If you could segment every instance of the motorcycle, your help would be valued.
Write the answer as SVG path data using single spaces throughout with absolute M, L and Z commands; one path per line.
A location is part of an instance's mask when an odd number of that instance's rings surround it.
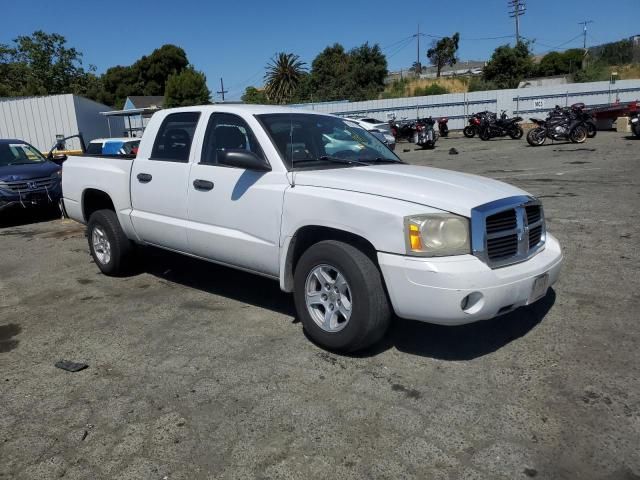
M 503 110 L 499 119 L 493 118 L 486 116 L 481 122 L 479 129 L 479 135 L 480 139 L 485 141 L 495 137 L 500 137 L 509 136 L 515 140 L 520 139 L 523 135 L 523 128 L 517 123 L 522 121 L 522 117 L 518 117 L 510 118 L 506 115 L 506 111 Z
M 495 118 L 495 114 L 491 112 L 487 111 L 482 111 L 484 112 L 475 113 L 470 117 L 468 121 L 469 125 L 465 126 L 463 130 L 463 135 L 468 138 L 473 138 L 479 131 L 480 126 L 484 118 Z
M 637 138 L 640 138 L 640 111 L 636 110 L 635 112 L 631 112 L 630 115 L 630 120 L 629 120 L 631 127 L 631 129 L 634 134 Z
M 544 144 L 547 138 L 557 141 L 568 140 L 574 143 L 584 143 L 587 138 L 588 132 L 586 127 L 580 118 L 575 118 L 564 115 L 563 116 L 550 114 L 546 120 L 534 118 L 529 119 L 538 126 L 528 132 L 527 137 L 527 142 L 532 146 L 540 146 Z
M 594 138 L 597 133 L 597 129 L 593 114 L 590 112 L 585 110 L 585 103 L 577 103 L 567 107 L 561 107 L 558 105 L 549 113 L 549 117 L 563 117 L 580 120 L 586 129 L 588 138 Z
M 438 119 L 438 128 L 440 136 L 444 137 L 448 137 L 449 130 L 448 125 L 448 118 L 446 117 L 442 117 Z
M 413 142 L 417 145 L 424 149 L 427 148 L 434 148 L 437 140 L 438 136 L 434 129 L 435 121 L 430 117 L 416 121 Z
M 396 141 L 405 140 L 410 141 L 413 139 L 415 131 L 415 123 L 410 121 L 404 120 L 398 122 L 394 120 L 390 122 L 391 131 L 393 135 L 396 139 Z

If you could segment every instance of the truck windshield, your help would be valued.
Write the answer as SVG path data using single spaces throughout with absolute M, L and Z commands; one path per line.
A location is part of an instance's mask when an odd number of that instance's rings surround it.
M 42 154 L 36 149 L 30 145 L 25 143 L 0 143 L 0 166 L 4 166 L 26 164 L 45 162 L 46 160 Z
M 368 165 L 372 163 L 389 162 L 401 162 L 399 158 L 384 144 L 374 136 L 353 122 L 332 116 L 299 113 L 256 115 L 265 128 L 288 168 L 333 168 Z

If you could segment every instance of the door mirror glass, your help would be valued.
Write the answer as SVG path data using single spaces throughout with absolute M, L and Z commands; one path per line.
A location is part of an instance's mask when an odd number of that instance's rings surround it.
M 244 149 L 227 149 L 218 152 L 218 163 L 222 165 L 256 171 L 270 171 L 271 167 L 262 159 L 252 152 Z

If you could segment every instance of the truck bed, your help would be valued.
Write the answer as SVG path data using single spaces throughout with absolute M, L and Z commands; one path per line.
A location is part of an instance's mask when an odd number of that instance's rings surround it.
M 87 222 L 82 208 L 83 194 L 88 189 L 95 189 L 107 193 L 113 201 L 115 209 L 121 221 L 126 217 L 125 225 L 130 223 L 128 218 L 131 210 L 130 183 L 130 175 L 133 164 L 133 156 L 84 155 L 69 157 L 63 164 L 62 184 L 65 209 L 70 218 L 83 223 Z

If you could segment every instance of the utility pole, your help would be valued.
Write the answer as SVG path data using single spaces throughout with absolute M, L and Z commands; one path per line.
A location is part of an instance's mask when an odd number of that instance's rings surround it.
M 578 22 L 578 24 L 583 25 L 583 48 L 585 51 L 587 50 L 586 45 L 587 28 L 587 24 L 594 23 L 592 20 L 586 20 L 582 22 Z
M 525 0 L 508 0 L 508 7 L 512 10 L 509 10 L 509 16 L 515 19 L 516 37 L 516 44 L 520 43 L 519 21 L 519 17 L 525 13 L 526 9 Z
M 222 77 L 220 78 L 221 90 L 215 93 L 221 94 L 222 98 L 222 102 L 226 101 L 225 100 L 225 93 L 228 93 L 228 91 L 224 90 L 223 78 Z
M 417 77 L 421 72 L 422 71 L 420 57 L 420 38 L 423 34 L 420 33 L 420 25 L 418 24 L 417 32 L 418 33 L 413 36 L 417 39 L 417 52 L 416 73 L 415 71 Z

